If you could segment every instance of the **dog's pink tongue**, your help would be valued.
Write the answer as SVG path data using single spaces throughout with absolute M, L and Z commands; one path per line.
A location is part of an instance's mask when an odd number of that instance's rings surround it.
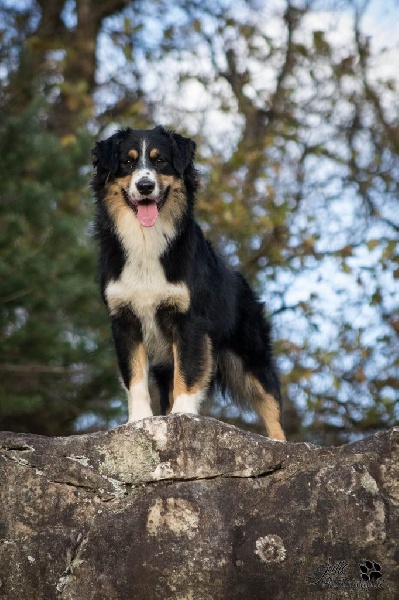
M 141 224 L 145 227 L 152 227 L 154 224 L 158 216 L 158 208 L 155 202 L 150 204 L 138 204 L 137 211 L 137 216 Z

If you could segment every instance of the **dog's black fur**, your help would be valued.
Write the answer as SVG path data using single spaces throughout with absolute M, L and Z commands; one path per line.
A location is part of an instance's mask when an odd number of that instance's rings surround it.
M 109 310 L 113 334 L 121 375 L 129 396 L 129 422 L 151 415 L 149 388 L 153 401 L 155 395 L 151 385 L 153 379 L 158 389 L 161 412 L 197 412 L 201 401 L 215 383 L 238 402 L 251 404 L 261 417 L 270 436 L 285 440 L 280 423 L 280 396 L 279 383 L 271 348 L 270 326 L 263 314 L 263 309 L 243 276 L 227 267 L 205 238 L 194 218 L 195 195 L 199 181 L 198 173 L 194 167 L 195 142 L 159 126 L 152 130 L 121 130 L 108 139 L 97 143 L 93 151 L 93 161 L 96 168 L 92 183 L 97 205 L 97 231 L 100 245 L 101 291 Z

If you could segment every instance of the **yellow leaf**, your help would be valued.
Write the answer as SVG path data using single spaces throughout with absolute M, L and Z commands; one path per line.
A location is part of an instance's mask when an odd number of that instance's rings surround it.
M 68 146 L 72 144 L 76 143 L 76 136 L 73 134 L 68 134 L 64 136 L 60 139 L 60 142 L 63 147 L 64 147 Z
M 346 274 L 351 274 L 352 272 L 352 268 L 344 261 L 342 261 L 341 264 L 342 271 Z
M 380 240 L 376 239 L 371 239 L 373 240 L 369 240 L 366 245 L 367 245 L 367 248 L 371 251 L 375 249 L 380 243 Z

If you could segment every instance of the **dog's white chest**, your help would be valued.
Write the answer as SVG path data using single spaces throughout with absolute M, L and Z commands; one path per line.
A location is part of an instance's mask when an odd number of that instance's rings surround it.
M 159 328 L 156 317 L 158 307 L 170 307 L 179 312 L 186 312 L 190 304 L 190 298 L 187 286 L 183 283 L 171 283 L 167 281 L 157 252 L 151 252 L 151 248 L 145 245 L 136 244 L 128 255 L 128 259 L 118 280 L 112 280 L 106 288 L 105 293 L 107 304 L 111 314 L 116 314 L 121 307 L 126 306 L 130 307 L 141 322 L 144 344 L 151 362 L 156 363 L 165 361 L 170 362 L 171 358 L 171 349 Z

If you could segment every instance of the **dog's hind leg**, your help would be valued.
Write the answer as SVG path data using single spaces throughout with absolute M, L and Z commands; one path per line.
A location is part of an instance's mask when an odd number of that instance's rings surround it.
M 173 413 L 187 413 L 198 414 L 202 402 L 206 396 L 212 376 L 213 370 L 213 366 L 212 347 L 210 338 L 206 335 L 201 336 L 188 340 L 180 340 L 173 343 L 174 370 L 173 385 L 173 405 L 171 411 Z
M 220 354 L 218 358 L 218 381 L 221 387 L 224 392 L 229 391 L 234 401 L 243 406 L 251 406 L 256 411 L 264 425 L 269 437 L 282 441 L 286 440 L 285 435 L 280 422 L 280 408 L 278 382 L 273 366 L 270 365 L 270 370 L 269 377 L 264 377 L 264 372 L 267 368 L 259 369 L 259 377 L 252 372 L 244 368 L 243 362 L 240 356 L 231 351 L 225 351 Z M 261 383 L 261 378 L 265 379 L 265 383 Z
M 246 374 L 245 388 L 246 388 L 248 395 L 248 399 L 264 424 L 269 437 L 278 440 L 285 442 L 286 438 L 280 422 L 280 403 L 273 395 L 267 392 L 259 380 L 253 374 Z
M 156 405 L 160 410 L 160 415 L 165 415 L 169 413 L 173 404 L 173 369 L 168 366 L 157 366 L 152 369 L 152 381 L 150 378 L 150 386 L 149 386 L 153 407 Z M 154 411 L 154 414 L 159 414 Z

